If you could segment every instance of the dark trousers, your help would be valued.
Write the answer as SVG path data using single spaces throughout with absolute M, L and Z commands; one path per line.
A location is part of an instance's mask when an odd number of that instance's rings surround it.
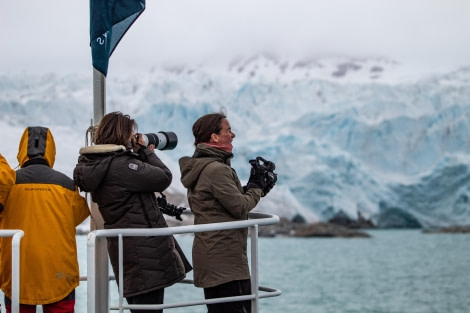
M 128 304 L 163 304 L 164 298 L 164 288 L 156 290 L 147 293 L 126 298 Z M 162 310 L 131 310 L 130 309 L 131 313 L 161 313 L 164 311 Z
M 42 307 L 44 313 L 73 313 L 75 304 L 75 291 L 72 291 L 67 297 L 57 302 L 48 304 L 43 304 Z M 20 313 L 36 313 L 36 305 L 30 305 L 20 304 Z M 6 310 L 7 313 L 11 313 L 11 299 L 5 296 L 4 298 Z
M 251 285 L 250 278 L 246 280 L 233 281 L 216 286 L 208 288 L 204 288 L 205 299 L 209 299 L 234 296 L 247 295 L 251 294 Z M 211 304 L 207 304 L 208 313 L 251 313 L 251 300 L 247 300 L 243 301 L 221 303 Z

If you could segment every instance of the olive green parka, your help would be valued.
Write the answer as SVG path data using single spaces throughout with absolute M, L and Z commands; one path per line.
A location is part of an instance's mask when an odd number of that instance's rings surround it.
M 249 189 L 245 192 L 235 171 L 229 163 L 234 154 L 202 144 L 198 144 L 193 157 L 184 157 L 179 160 L 181 175 L 181 181 L 186 188 L 190 207 L 195 219 L 195 224 L 203 224 L 247 220 L 249 212 L 254 209 L 263 194 L 262 190 L 257 188 Z M 250 275 L 247 254 L 247 228 L 195 233 L 195 237 L 192 252 L 195 286 L 206 288 L 216 286 L 231 281 L 249 279 Z

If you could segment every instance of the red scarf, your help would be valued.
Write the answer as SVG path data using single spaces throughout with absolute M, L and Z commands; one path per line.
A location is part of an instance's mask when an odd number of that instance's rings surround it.
M 209 146 L 210 147 L 211 147 L 222 150 L 227 152 L 232 153 L 233 147 L 233 145 L 231 144 L 226 144 L 212 143 L 206 142 L 202 144 Z

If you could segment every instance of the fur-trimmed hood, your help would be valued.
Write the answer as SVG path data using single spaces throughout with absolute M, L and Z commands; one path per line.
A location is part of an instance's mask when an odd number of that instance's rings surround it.
M 75 183 L 80 189 L 81 191 L 90 192 L 96 191 L 105 177 L 109 169 L 109 167 L 114 156 L 126 153 L 126 149 L 123 145 L 105 144 L 97 145 L 82 147 L 79 152 L 80 154 L 79 160 L 82 165 L 75 168 L 73 176 Z

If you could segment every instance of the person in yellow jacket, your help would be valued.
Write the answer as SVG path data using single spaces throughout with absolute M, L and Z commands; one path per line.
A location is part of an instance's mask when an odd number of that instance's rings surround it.
M 0 226 L 2 219 L 2 213 L 4 205 L 6 202 L 10 190 L 15 181 L 16 173 L 10 166 L 1 153 L 0 156 Z M 0 256 L 1 254 L 1 247 L 0 249 Z M 1 273 L 1 266 L 0 271 Z M 1 312 L 1 305 L 0 310 Z M 1 280 L 0 283 L 1 286 Z
M 25 233 L 20 245 L 20 312 L 36 312 L 36 305 L 42 305 L 43 312 L 74 312 L 75 300 L 75 289 L 79 284 L 79 272 L 76 243 L 76 227 L 89 216 L 89 209 L 86 200 L 79 193 L 71 178 L 53 169 L 56 151 L 55 144 L 51 131 L 47 127 L 26 127 L 20 142 L 17 158 L 21 168 L 16 171 L 16 178 L 5 204 L 0 229 L 21 229 Z M 5 305 L 8 313 L 11 311 L 11 240 L 0 240 L 0 264 L 1 268 L 0 275 L 1 288 L 5 295 Z
M 15 181 L 16 173 L 10 166 L 1 153 L 0 156 L 0 224 L 2 217 L 1 213 L 8 197 L 9 192 Z
M 16 173 L 10 166 L 2 154 L 0 154 L 0 208 L 0 212 L 1 212 L 8 196 L 10 190 L 15 181 Z

